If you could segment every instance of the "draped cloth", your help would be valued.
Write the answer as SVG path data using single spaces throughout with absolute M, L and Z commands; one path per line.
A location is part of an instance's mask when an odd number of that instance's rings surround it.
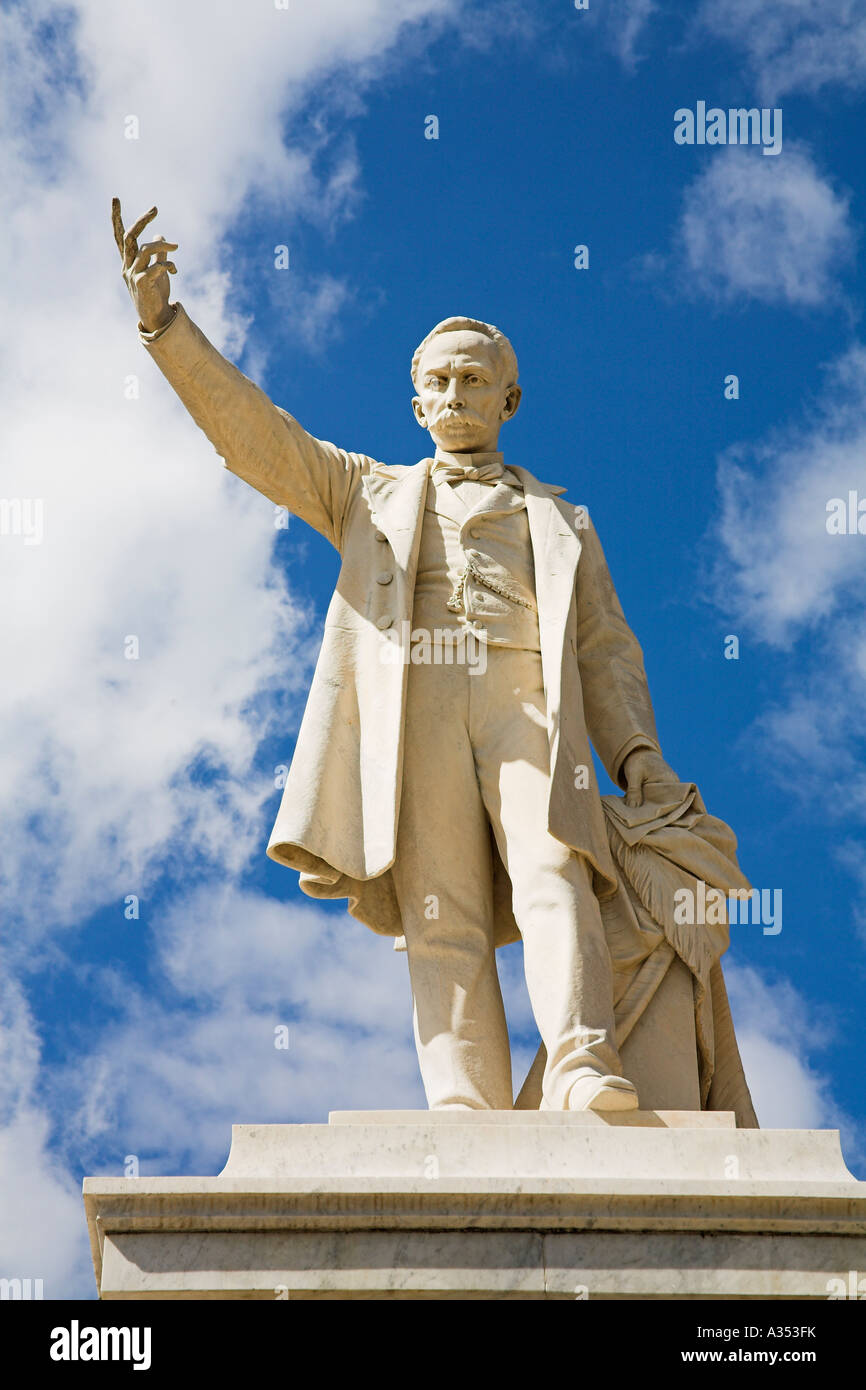
M 720 959 L 729 944 L 726 901 L 701 912 L 709 891 L 749 893 L 750 887 L 736 860 L 736 838 L 728 825 L 708 814 L 695 784 L 656 784 L 645 784 L 643 805 L 631 809 L 616 795 L 602 796 L 609 843 L 617 871 L 618 892 L 600 905 L 612 961 L 617 1045 L 620 1049 L 654 997 L 672 962 L 678 957 L 690 969 L 693 985 L 701 1109 L 734 1111 L 738 1127 L 758 1127 L 733 1028 Z M 514 1108 L 538 1109 L 545 1056 L 543 1043 Z M 695 917 L 710 916 L 710 922 L 676 920 L 688 914 L 676 910 L 683 889 L 697 906 Z

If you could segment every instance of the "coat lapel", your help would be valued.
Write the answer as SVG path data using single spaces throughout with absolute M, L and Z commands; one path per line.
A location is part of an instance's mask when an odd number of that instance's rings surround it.
M 407 573 L 411 570 L 417 551 L 416 541 L 420 536 L 429 471 L 432 460 L 426 459 L 413 466 L 391 466 L 380 464 L 362 479 L 362 485 L 369 503 L 374 523 L 386 536 L 399 566 Z
M 492 487 L 488 486 L 478 502 L 472 507 L 467 516 L 475 517 L 485 515 L 504 515 L 521 510 L 525 504 L 524 496 L 518 491 L 506 484 L 500 482 Z
M 437 484 L 432 474 L 428 493 L 427 508 L 454 521 L 458 527 L 462 526 L 469 513 L 469 509 L 449 484 Z
M 514 466 L 512 470 L 523 482 L 533 553 L 542 663 L 549 718 L 556 719 L 559 712 L 563 648 L 569 611 L 575 590 L 577 567 L 581 545 L 568 514 L 573 510 L 557 498 L 566 489 L 543 484 L 526 469 Z

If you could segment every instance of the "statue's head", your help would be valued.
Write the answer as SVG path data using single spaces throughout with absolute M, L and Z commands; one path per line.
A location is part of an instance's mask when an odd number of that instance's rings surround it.
M 419 424 L 428 430 L 437 447 L 452 453 L 497 451 L 500 426 L 515 414 L 521 397 L 516 356 L 509 340 L 494 326 L 474 319 L 456 317 L 443 320 L 426 337 L 415 352 L 412 363 L 412 377 L 417 393 L 412 402 L 414 412 Z

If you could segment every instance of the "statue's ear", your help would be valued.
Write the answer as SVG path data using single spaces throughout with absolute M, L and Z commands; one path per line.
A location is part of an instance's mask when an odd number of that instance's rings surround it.
M 427 429 L 427 423 L 420 397 L 417 396 L 412 398 L 412 407 L 417 423 L 423 428 Z
M 506 394 L 503 409 L 501 413 L 501 419 L 507 420 L 513 417 L 516 413 L 522 397 L 522 388 L 516 384 L 509 388 Z

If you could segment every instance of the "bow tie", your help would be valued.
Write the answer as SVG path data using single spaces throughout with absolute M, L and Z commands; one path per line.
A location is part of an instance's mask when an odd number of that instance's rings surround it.
M 454 463 L 439 461 L 434 465 L 434 471 L 438 477 L 449 482 L 469 480 L 493 485 L 501 479 L 505 470 L 502 463 L 491 462 L 476 466 L 464 466 Z
M 504 466 L 501 453 L 455 455 L 443 452 L 436 456 L 433 471 L 436 481 L 454 482 L 473 481 L 492 486 L 502 481 L 516 488 L 523 488 L 520 479 Z

